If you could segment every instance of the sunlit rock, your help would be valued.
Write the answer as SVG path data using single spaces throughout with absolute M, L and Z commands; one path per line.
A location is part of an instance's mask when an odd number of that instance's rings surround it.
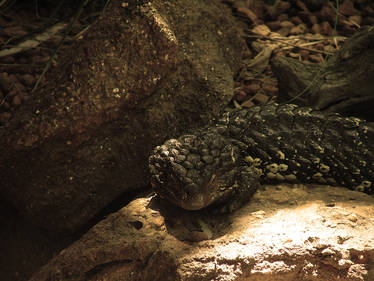
M 268 186 L 258 191 L 250 202 L 233 214 L 224 216 L 213 215 L 211 210 L 195 212 L 184 211 L 156 198 L 139 198 L 95 226 L 79 240 L 63 251 L 29 281 L 62 280 L 125 280 L 129 281 L 180 280 L 223 280 L 227 281 L 242 280 L 250 281 L 259 280 L 275 281 L 282 280 L 294 281 L 307 280 L 341 280 L 346 281 L 373 280 L 372 257 L 374 250 L 374 199 L 365 194 L 344 188 L 325 186 L 283 185 L 279 186 Z

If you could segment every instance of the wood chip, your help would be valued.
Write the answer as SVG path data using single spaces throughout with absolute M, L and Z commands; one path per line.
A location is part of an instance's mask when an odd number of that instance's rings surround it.
M 252 30 L 253 33 L 263 36 L 267 36 L 269 35 L 271 31 L 268 26 L 267 26 L 263 24 L 264 25 L 259 25 L 255 26 Z
M 320 24 L 320 33 L 327 36 L 331 36 L 332 34 L 332 28 L 329 22 L 327 21 L 325 21 Z
M 264 85 L 262 88 L 262 89 L 266 95 L 273 96 L 277 95 L 278 93 L 278 88 L 276 86 L 268 85 Z
M 270 21 L 265 24 L 272 30 L 277 30 L 281 28 L 280 21 Z
M 315 34 L 320 34 L 320 25 L 317 23 L 313 24 L 313 25 L 311 29 L 311 31 Z
M 6 122 L 10 120 L 12 116 L 11 113 L 7 112 L 4 112 L 0 113 L 0 122 Z
M 258 93 L 253 97 L 252 102 L 253 100 L 256 104 L 257 101 L 257 104 L 265 104 L 269 101 L 269 97 L 263 94 L 259 93 Z
M 352 15 L 354 16 L 350 16 L 348 20 L 348 21 L 354 25 L 359 28 L 362 22 L 362 17 L 359 15 Z
M 290 29 L 290 34 L 292 35 L 296 35 L 305 33 L 307 30 L 307 26 L 304 24 L 300 24 L 296 26 L 295 26 Z
M 12 102 L 14 106 L 18 106 L 22 104 L 22 101 L 19 95 L 17 95 L 13 97 L 13 102 Z
M 311 62 L 315 62 L 320 63 L 323 61 L 323 58 L 321 54 L 311 54 L 309 57 L 309 59 Z
M 240 105 L 243 107 L 249 108 L 254 106 L 255 104 L 250 100 L 248 100 L 244 102 Z
M 258 83 L 252 83 L 248 85 L 244 85 L 244 87 L 247 93 L 251 94 L 255 94 L 256 93 L 261 89 L 261 85 Z
M 26 86 L 30 87 L 33 86 L 33 85 L 35 81 L 34 77 L 30 74 L 25 74 L 20 77 L 21 82 Z
M 281 23 L 281 27 L 291 28 L 295 26 L 294 23 L 293 23 L 290 21 L 282 21 Z
M 241 90 L 237 91 L 235 91 L 235 94 L 234 99 L 239 102 L 243 102 L 246 98 L 247 100 L 247 93 L 245 91 Z
M 347 16 L 355 14 L 354 3 L 350 0 L 344 0 L 342 4 L 339 7 L 339 12 L 344 15 L 348 15 Z
M 307 7 L 303 1 L 299 0 L 296 1 L 296 6 L 300 9 L 306 12 L 310 12 L 309 11 Z
M 294 16 L 290 18 L 291 22 L 292 22 L 296 25 L 302 24 L 303 22 L 298 16 Z

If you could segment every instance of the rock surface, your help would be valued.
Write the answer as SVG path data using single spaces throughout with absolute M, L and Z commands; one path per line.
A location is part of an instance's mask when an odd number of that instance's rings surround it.
M 296 281 L 305 280 L 312 281 L 323 280 L 327 281 L 340 280 L 344 281 L 373 280 L 374 228 L 374 199 L 365 194 L 338 187 L 293 185 L 281 185 L 277 186 L 266 186 L 257 192 L 249 203 L 233 214 L 224 216 L 212 215 L 209 211 L 189 212 L 177 209 L 166 202 L 154 197 L 137 199 L 116 213 L 110 215 L 91 229 L 79 240 L 63 251 L 32 277 L 29 281 L 64 280 L 150 280 L 168 280 L 172 281 L 213 280 L 229 281 L 236 280 Z
M 19 108 L 14 118 L 0 129 L 0 176 L 1 180 L 0 195 L 10 202 L 33 223 L 51 231 L 65 231 L 74 232 L 85 224 L 106 205 L 123 192 L 148 184 L 147 158 L 151 149 L 168 138 L 179 135 L 192 127 L 199 127 L 220 113 L 224 106 L 232 97 L 233 75 L 238 68 L 241 52 L 246 45 L 239 36 L 229 8 L 219 2 L 210 3 L 189 0 L 167 1 L 111 1 L 98 21 L 85 32 L 82 39 L 75 42 L 70 50 L 59 55 L 58 66 L 47 77 L 48 83 Z

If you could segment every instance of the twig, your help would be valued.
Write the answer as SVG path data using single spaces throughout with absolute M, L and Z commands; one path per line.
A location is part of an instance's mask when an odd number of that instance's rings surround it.
M 42 74 L 40 75 L 31 92 L 32 93 L 36 90 L 41 80 L 42 79 L 49 68 L 51 64 L 57 53 L 61 47 L 67 35 L 68 34 L 69 34 L 74 24 L 79 17 L 82 12 L 84 7 L 85 7 L 89 0 L 86 0 L 82 1 L 80 6 L 74 17 L 65 31 L 62 38 L 59 43 L 53 54 L 51 56 L 44 68 Z
M 312 49 L 304 47 L 291 43 L 284 41 L 280 42 L 282 44 L 290 45 L 290 46 L 305 50 L 312 52 L 320 53 L 326 55 L 332 55 L 332 53 L 324 51 L 316 50 L 317 49 Z M 276 41 L 278 40 L 271 37 L 269 37 L 261 36 L 261 38 L 268 40 L 279 42 L 280 41 Z M 244 37 L 249 37 L 246 35 L 244 35 Z
M 264 39 L 264 40 L 272 38 L 272 39 L 287 40 L 294 40 L 292 39 L 299 40 L 318 41 L 325 41 L 334 40 L 343 41 L 347 39 L 347 37 L 341 36 L 334 36 L 328 37 L 324 36 L 316 37 L 296 36 L 293 35 L 293 36 L 286 37 L 282 36 L 266 36 L 255 34 L 246 34 L 245 37 L 252 38 Z
M 11 55 L 36 47 L 53 36 L 53 35 L 66 27 L 66 23 L 59 23 L 49 28 L 44 32 L 35 36 L 34 38 L 24 41 L 17 45 L 11 48 L 5 49 L 0 51 L 0 57 L 4 57 L 10 55 Z

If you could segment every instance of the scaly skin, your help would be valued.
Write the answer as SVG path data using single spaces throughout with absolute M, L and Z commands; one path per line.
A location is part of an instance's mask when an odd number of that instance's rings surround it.
M 336 114 L 327 114 L 305 107 L 301 108 L 294 105 L 285 105 L 271 104 L 226 113 L 215 125 L 205 127 L 190 134 L 166 141 L 163 145 L 156 147 L 149 161 L 151 174 L 151 182 L 156 193 L 183 208 L 190 210 L 196 210 L 212 205 L 221 205 L 223 211 L 232 211 L 248 200 L 261 183 L 293 182 L 327 184 L 346 187 L 372 194 L 374 193 L 374 124 L 352 117 L 346 118 Z

